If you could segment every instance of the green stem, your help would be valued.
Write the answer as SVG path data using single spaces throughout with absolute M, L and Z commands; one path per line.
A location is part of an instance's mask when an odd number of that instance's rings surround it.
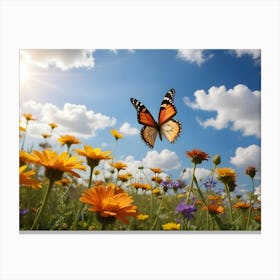
M 94 167 L 90 167 L 90 175 L 88 185 L 88 190 L 90 188 L 92 180 L 93 173 Z
M 154 221 L 150 230 L 153 230 L 156 224 L 158 219 L 158 215 L 161 209 L 162 203 L 163 205 L 164 196 L 163 194 L 163 196 L 160 203 L 157 211 L 155 216 L 156 216 Z
M 193 170 L 190 184 L 190 188 L 187 194 L 186 203 L 187 204 L 189 203 L 190 197 L 193 187 L 194 178 L 195 174 L 196 165 L 194 162 L 193 166 Z
M 254 182 L 253 178 L 251 178 L 252 184 L 252 190 L 250 196 L 250 205 L 248 217 L 246 225 L 246 230 L 250 229 L 249 228 L 250 221 L 251 217 L 252 207 L 252 203 L 254 191 Z
M 208 211 L 208 212 L 211 216 L 212 217 L 214 218 L 217 224 L 221 230 L 227 230 L 229 229 L 228 226 L 223 224 L 219 217 L 215 214 L 213 214 Z M 198 192 L 203 203 L 207 208 L 208 206 L 200 188 L 196 179 L 194 175 L 194 180 L 193 180 L 196 185 Z
M 36 227 L 38 223 L 42 213 L 46 205 L 46 203 L 50 194 L 52 186 L 53 186 L 54 182 L 54 180 L 50 180 L 49 183 L 47 190 L 43 199 L 43 201 L 39 211 L 35 218 L 32 226 L 31 229 L 32 230 Z
M 230 195 L 229 186 L 228 188 L 227 184 L 225 184 L 225 189 L 227 194 L 228 200 L 229 216 L 229 221 L 231 225 L 233 223 L 232 210 L 232 204 Z

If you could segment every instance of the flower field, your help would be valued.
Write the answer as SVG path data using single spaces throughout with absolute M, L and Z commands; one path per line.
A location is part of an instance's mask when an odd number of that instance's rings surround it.
M 20 187 L 19 191 L 20 199 L 19 211 L 20 223 L 20 230 L 42 230 L 55 231 L 59 230 L 80 231 L 97 231 L 101 230 L 116 231 L 216 231 L 220 230 L 237 231 L 247 230 L 252 231 L 261 230 L 261 202 L 255 192 L 254 178 L 257 170 L 254 166 L 248 166 L 244 171 L 248 178 L 250 185 L 246 201 L 234 193 L 237 175 L 234 169 L 223 166 L 222 155 L 215 155 L 211 157 L 206 152 L 196 149 L 185 152 L 185 156 L 189 159 L 193 167 L 191 179 L 187 181 L 182 179 L 185 169 L 182 170 L 180 178 L 172 178 L 158 167 L 149 168 L 139 166 L 136 174 L 127 173 L 128 165 L 114 157 L 114 153 L 110 151 L 104 151 L 100 148 L 84 145 L 82 149 L 76 149 L 74 145 L 83 144 L 76 137 L 69 135 L 63 135 L 57 139 L 59 145 L 66 148 L 59 154 L 48 142 L 58 124 L 50 123 L 50 133 L 42 135 L 44 141 L 40 145 L 40 149 L 25 148 L 25 141 L 28 136 L 28 125 L 30 121 L 37 121 L 31 114 L 24 114 L 25 124 L 20 127 L 20 160 L 19 173 Z M 200 181 L 196 179 L 196 168 L 205 162 L 212 160 L 212 167 L 206 180 Z M 124 136 L 116 130 L 109 130 L 116 145 Z M 147 169 L 152 172 L 153 176 L 147 176 Z M 110 167 L 109 172 L 105 167 L 105 163 Z

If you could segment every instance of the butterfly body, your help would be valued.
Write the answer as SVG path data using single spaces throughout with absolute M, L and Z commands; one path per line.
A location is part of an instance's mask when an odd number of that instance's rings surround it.
M 141 136 L 145 143 L 151 148 L 153 148 L 157 135 L 159 136 L 160 140 L 162 140 L 162 136 L 166 137 L 168 141 L 172 143 L 176 140 L 179 135 L 181 131 L 181 125 L 179 121 L 171 119 L 176 115 L 177 111 L 173 101 L 175 94 L 175 89 L 170 89 L 166 94 L 161 104 L 158 117 L 158 121 L 156 122 L 152 115 L 145 106 L 141 102 L 134 98 L 130 98 L 131 102 L 137 111 L 137 117 L 140 124 L 144 125 L 141 131 Z

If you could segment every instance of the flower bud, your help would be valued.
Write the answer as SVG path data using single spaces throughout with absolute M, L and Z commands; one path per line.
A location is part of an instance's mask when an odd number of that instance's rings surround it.
M 221 162 L 221 156 L 218 154 L 217 154 L 213 157 L 212 162 L 215 166 L 216 166 L 220 164 Z
M 255 176 L 256 172 L 257 171 L 255 167 L 251 166 L 247 167 L 247 169 L 245 170 L 245 174 L 246 174 L 252 178 L 252 180 Z

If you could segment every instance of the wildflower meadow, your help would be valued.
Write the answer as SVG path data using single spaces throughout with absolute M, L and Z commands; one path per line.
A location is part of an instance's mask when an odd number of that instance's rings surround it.
M 80 140 L 70 135 L 64 135 L 57 139 L 57 147 L 61 146 L 66 148 L 63 152 L 59 152 L 47 142 L 58 125 L 49 122 L 50 133 L 42 136 L 45 141 L 40 144 L 41 150 L 34 150 L 24 146 L 25 140 L 28 135 L 28 123 L 37 119 L 31 114 L 24 113 L 25 122 L 24 126 L 20 126 L 20 165 L 19 169 L 20 187 L 20 204 L 19 208 L 20 224 L 20 230 L 68 230 L 97 231 L 101 230 L 142 231 L 180 231 L 261 230 L 261 202 L 255 194 L 254 178 L 257 170 L 254 166 L 248 166 L 244 171 L 250 183 L 249 200 L 245 201 L 236 196 L 231 196 L 236 186 L 236 173 L 234 169 L 222 165 L 222 155 L 216 154 L 211 157 L 208 153 L 197 149 L 186 151 L 183 156 L 192 163 L 192 175 L 189 181 L 180 178 L 162 177 L 163 170 L 157 167 L 149 168 L 154 175 L 148 178 L 145 166 L 138 166 L 138 171 L 135 175 L 126 171 L 128 165 L 114 157 L 113 151 L 104 151 L 99 147 L 93 147 L 86 145 L 81 149 L 76 149 L 75 145 L 80 144 Z M 196 168 L 205 162 L 212 160 L 212 167 L 206 180 L 198 181 L 196 177 Z M 116 147 L 124 136 L 115 129 L 111 129 L 112 141 L 116 141 Z M 217 191 L 217 185 L 222 185 L 223 191 Z M 185 170 L 180 173 L 183 177 Z M 105 171 L 105 162 L 108 168 Z

